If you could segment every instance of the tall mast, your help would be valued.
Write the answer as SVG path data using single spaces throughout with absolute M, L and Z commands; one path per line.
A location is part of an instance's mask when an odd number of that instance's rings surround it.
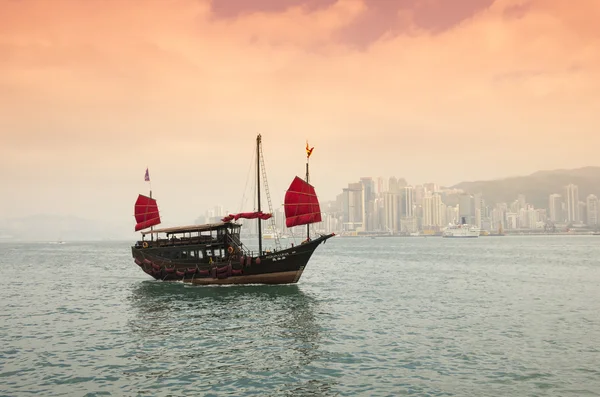
M 153 233 L 153 226 L 151 226 L 151 241 L 153 241 L 154 234 Z M 149 193 L 149 197 L 152 198 L 152 191 L 150 187 Z
M 256 152 L 257 162 L 256 166 L 257 170 L 257 210 L 260 214 L 261 208 L 261 201 L 260 182 L 260 153 L 261 137 L 260 133 L 257 137 L 257 141 Z M 258 233 L 259 253 L 259 257 L 262 253 L 262 237 L 261 218 L 257 216 L 258 224 Z
M 148 181 L 150 186 L 149 187 L 149 197 L 152 198 L 152 193 L 151 182 L 148 174 Z M 152 227 L 151 225 L 151 241 L 155 241 L 154 240 L 153 225 Z
M 306 182 L 309 183 L 309 156 L 307 156 L 306 169 Z M 311 225 L 307 224 L 307 240 L 311 239 L 310 238 L 310 226 Z

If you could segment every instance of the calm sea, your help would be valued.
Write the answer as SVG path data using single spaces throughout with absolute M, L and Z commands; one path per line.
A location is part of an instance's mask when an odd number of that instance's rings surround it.
M 280 286 L 197 287 L 152 281 L 132 261 L 128 242 L 47 244 L 43 243 L 0 243 L 0 396 L 40 395 L 97 396 L 101 395 L 196 396 L 394 396 L 407 394 L 430 396 L 569 396 L 600 395 L 600 236 L 558 236 L 506 237 L 465 240 L 434 238 L 333 238 L 317 249 L 298 285 Z

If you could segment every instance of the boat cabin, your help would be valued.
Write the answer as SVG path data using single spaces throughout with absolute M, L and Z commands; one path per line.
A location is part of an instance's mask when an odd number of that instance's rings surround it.
M 219 261 L 233 254 L 246 253 L 247 249 L 243 245 L 240 240 L 241 225 L 229 222 L 157 229 L 142 232 L 142 240 L 136 242 L 134 249 L 144 249 L 153 250 L 152 254 L 168 260 L 183 260 L 187 259 L 197 262 Z

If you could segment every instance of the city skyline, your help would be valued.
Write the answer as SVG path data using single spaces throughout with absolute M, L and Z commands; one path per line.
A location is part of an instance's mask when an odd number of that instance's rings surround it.
M 324 198 L 317 192 L 320 197 L 323 222 L 314 226 L 312 231 L 341 233 L 354 232 L 380 232 L 403 235 L 413 233 L 438 234 L 449 223 L 462 218 L 486 231 L 497 231 L 496 225 L 501 225 L 506 231 L 528 229 L 563 231 L 568 227 L 596 229 L 599 222 L 597 183 L 593 182 L 592 194 L 579 194 L 579 186 L 570 184 L 547 190 L 555 193 L 545 194 L 544 205 L 534 206 L 524 194 L 517 194 L 506 202 L 454 187 L 446 187 L 432 182 L 412 185 L 403 178 L 361 177 L 340 190 L 334 200 Z M 6 238 L 11 235 L 24 236 L 31 234 L 31 229 L 42 231 L 45 239 L 53 239 L 59 235 L 74 236 L 74 231 L 84 239 L 111 238 L 137 235 L 132 231 L 133 219 L 124 219 L 116 225 L 73 216 L 61 216 L 54 214 L 42 214 L 26 218 L 10 218 L 0 219 L 0 238 Z M 230 207 L 217 203 L 208 208 L 190 212 L 185 220 L 176 222 L 161 209 L 162 227 L 186 224 L 219 222 L 221 218 L 233 212 Z M 274 202 L 274 221 L 279 232 L 283 234 L 304 233 L 304 229 L 298 231 L 286 228 L 283 207 Z M 571 175 L 578 180 L 577 174 L 583 172 L 600 176 L 600 166 L 574 170 L 561 170 L 559 175 Z M 352 201 L 342 196 L 351 192 L 356 195 L 352 206 L 358 209 L 352 214 L 342 208 Z M 245 220 L 243 230 L 247 233 L 254 233 L 257 225 L 251 220 Z M 271 220 L 262 224 L 266 233 L 270 232 Z M 550 171 L 539 171 L 528 177 L 545 175 Z M 269 212 L 267 202 L 263 201 L 262 211 Z M 252 210 L 256 207 L 246 207 L 245 210 Z M 587 192 L 591 188 L 587 182 Z
M 222 202 L 230 208 L 239 207 L 252 163 L 255 136 L 262 133 L 267 171 L 274 202 L 279 202 L 294 175 L 304 175 L 305 139 L 316 149 L 311 158 L 311 180 L 321 197 L 332 199 L 343 186 L 338 184 L 365 175 L 399 174 L 411 181 L 436 181 L 441 185 L 530 173 L 540 169 L 575 168 L 598 162 L 600 107 L 600 43 L 596 27 L 600 12 L 599 1 L 582 0 L 575 7 L 562 0 L 479 0 L 447 1 L 309 0 L 212 1 L 206 0 L 146 1 L 0 0 L 0 183 L 5 190 L 0 207 L 0 219 L 47 213 L 103 220 L 124 228 L 131 220 L 131 206 L 137 194 L 149 191 L 140 176 L 148 166 L 154 191 L 166 219 L 175 224 L 188 221 L 200 209 Z
M 420 234 L 439 235 L 447 225 L 462 221 L 476 226 L 485 233 L 520 230 L 535 230 L 547 232 L 568 231 L 573 228 L 597 230 L 599 225 L 598 197 L 595 193 L 580 198 L 578 185 L 568 184 L 560 189 L 562 193 L 549 193 L 546 207 L 537 208 L 529 202 L 524 194 L 517 194 L 512 202 L 502 202 L 484 198 L 481 194 L 441 186 L 434 183 L 409 185 L 404 178 L 363 177 L 357 182 L 350 182 L 333 201 L 322 201 L 323 222 L 315 225 L 314 230 L 324 233 L 336 232 L 345 235 L 358 235 L 368 233 L 400 235 Z M 272 221 L 263 223 L 263 229 L 272 231 L 273 227 L 280 233 L 294 233 L 285 227 L 283 209 L 275 206 Z M 216 223 L 229 213 L 224 206 L 218 205 L 196 219 L 196 223 Z M 257 227 L 255 222 L 245 221 L 243 230 L 250 234 Z

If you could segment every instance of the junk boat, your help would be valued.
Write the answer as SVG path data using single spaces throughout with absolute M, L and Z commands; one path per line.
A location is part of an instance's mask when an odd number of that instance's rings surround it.
M 256 177 L 257 207 L 256 211 L 228 215 L 218 223 L 154 229 L 161 222 L 158 207 L 150 189 L 150 196 L 139 195 L 134 207 L 136 223 L 135 231 L 141 231 L 142 238 L 131 248 L 134 261 L 144 272 L 157 280 L 170 281 L 181 281 L 201 285 L 226 284 L 282 284 L 297 283 L 316 248 L 336 234 L 321 234 L 311 239 L 309 226 L 322 221 L 320 206 L 314 187 L 309 184 L 309 158 L 314 148 L 309 148 L 307 141 L 306 179 L 294 178 L 285 194 L 284 209 L 287 227 L 306 225 L 307 238 L 299 245 L 292 244 L 286 248 L 281 248 L 279 236 L 275 232 L 275 249 L 269 252 L 262 249 L 262 221 L 271 220 L 271 230 L 276 230 L 266 178 L 262 153 L 261 134 L 256 140 Z M 251 250 L 241 241 L 240 232 L 242 225 L 236 222 L 241 219 L 256 219 L 258 224 L 258 251 Z M 261 171 L 265 184 L 270 213 L 262 213 L 260 185 Z M 148 169 L 144 180 L 149 181 Z

